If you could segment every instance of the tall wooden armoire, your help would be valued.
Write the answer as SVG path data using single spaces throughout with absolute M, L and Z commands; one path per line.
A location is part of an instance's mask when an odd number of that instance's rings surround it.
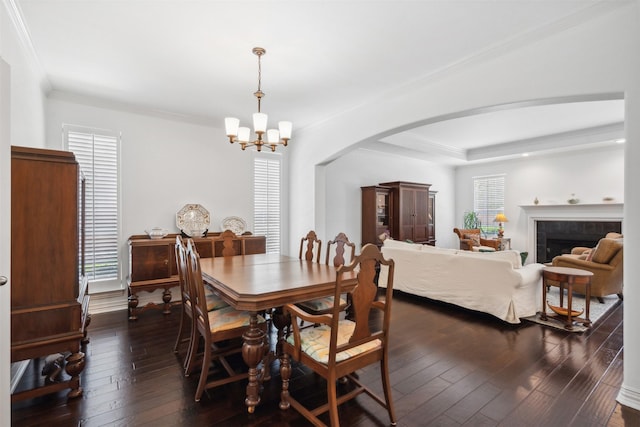
M 397 240 L 410 240 L 416 243 L 435 244 L 434 223 L 430 224 L 429 211 L 429 195 L 430 184 L 425 184 L 400 181 L 378 184 L 382 186 L 391 188 L 390 219 L 389 218 L 391 236 Z
M 85 329 L 89 321 L 86 282 L 80 275 L 81 264 L 79 259 L 81 190 L 78 165 L 72 152 L 12 146 L 11 237 L 11 362 L 44 357 L 56 353 L 66 354 L 65 369 L 58 381 L 38 384 L 33 389 L 18 391 L 11 396 L 13 401 L 36 396 L 70 388 L 69 397 L 76 397 L 82 394 L 79 376 L 85 365 L 84 355 L 80 350 L 82 341 L 86 339 Z

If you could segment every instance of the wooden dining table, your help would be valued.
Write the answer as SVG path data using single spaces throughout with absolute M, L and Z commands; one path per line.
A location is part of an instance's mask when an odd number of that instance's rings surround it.
M 244 310 L 250 313 L 250 326 L 243 336 L 242 358 L 249 368 L 245 402 L 249 413 L 253 413 L 256 405 L 260 404 L 260 381 L 268 378 L 268 363 L 263 364 L 263 372 L 259 372 L 258 367 L 260 363 L 271 350 L 265 333 L 258 325 L 258 313 L 280 307 L 286 304 L 304 301 L 335 294 L 336 267 L 277 254 L 258 254 L 237 256 L 206 258 L 200 261 L 204 281 L 208 283 L 225 301 L 237 310 Z M 356 272 L 343 275 L 343 284 L 356 284 Z

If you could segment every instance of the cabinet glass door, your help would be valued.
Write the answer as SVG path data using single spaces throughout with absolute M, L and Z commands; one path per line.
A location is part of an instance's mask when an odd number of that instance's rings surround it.
M 388 193 L 376 193 L 376 219 L 378 227 L 388 227 L 389 223 L 389 197 Z

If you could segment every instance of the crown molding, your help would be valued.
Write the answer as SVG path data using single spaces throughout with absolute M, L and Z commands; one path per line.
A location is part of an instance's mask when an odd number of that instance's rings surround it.
M 41 88 L 45 94 L 49 93 L 53 88 L 49 79 L 37 55 L 28 29 L 24 21 L 22 12 L 17 4 L 15 0 L 3 0 L 4 5 L 8 15 L 16 31 L 19 40 L 23 47 L 32 66 L 39 78 Z

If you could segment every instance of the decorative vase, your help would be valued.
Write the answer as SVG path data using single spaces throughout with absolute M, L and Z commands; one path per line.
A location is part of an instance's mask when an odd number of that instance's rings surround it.
M 571 196 L 571 198 L 566 201 L 570 204 L 576 204 L 580 201 L 578 200 L 580 199 L 576 198 L 574 193 L 572 193 Z
M 539 201 L 537 197 L 535 197 L 534 202 L 535 205 L 538 205 L 539 203 Z

